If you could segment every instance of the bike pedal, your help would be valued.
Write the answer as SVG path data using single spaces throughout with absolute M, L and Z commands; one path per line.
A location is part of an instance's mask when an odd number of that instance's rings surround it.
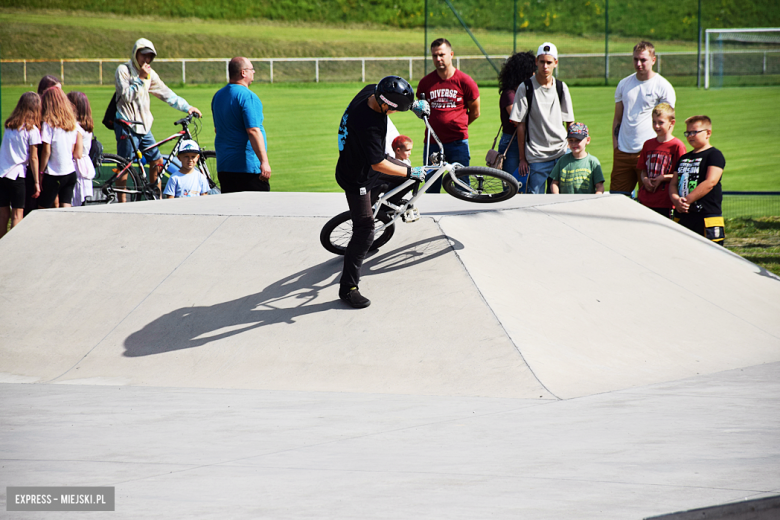
M 408 223 L 410 222 L 414 222 L 420 219 L 420 211 L 416 208 L 412 207 L 407 209 L 403 215 L 404 221 Z

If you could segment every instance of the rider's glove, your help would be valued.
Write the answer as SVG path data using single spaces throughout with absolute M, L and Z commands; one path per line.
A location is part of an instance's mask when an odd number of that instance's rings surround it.
M 426 176 L 426 172 L 424 167 L 410 167 L 409 177 L 419 181 L 424 181 Z
M 430 107 L 429 103 L 425 100 L 415 100 L 412 105 L 411 109 L 421 120 L 425 116 L 430 116 Z

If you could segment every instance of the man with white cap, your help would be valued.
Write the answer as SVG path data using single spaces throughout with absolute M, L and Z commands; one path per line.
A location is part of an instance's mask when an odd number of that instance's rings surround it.
M 574 120 L 573 104 L 566 84 L 555 79 L 553 73 L 558 64 L 558 52 L 556 46 L 548 41 L 539 46 L 536 59 L 537 71 L 533 77 L 520 84 L 517 90 L 510 120 L 518 123 L 517 141 L 519 149 L 520 162 L 518 167 L 520 175 L 528 175 L 528 193 L 545 193 L 548 178 L 559 159 L 567 152 L 567 128 Z

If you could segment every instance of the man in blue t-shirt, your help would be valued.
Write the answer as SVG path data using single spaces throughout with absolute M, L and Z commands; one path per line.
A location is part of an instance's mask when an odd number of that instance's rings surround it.
M 229 62 L 228 69 L 230 82 L 215 94 L 211 103 L 216 135 L 215 142 L 218 176 L 222 193 L 246 191 L 270 191 L 269 181 L 271 174 L 271 168 L 268 161 L 266 136 L 263 126 L 263 112 L 261 100 L 248 88 L 254 77 L 254 68 L 249 60 L 243 57 L 235 57 Z

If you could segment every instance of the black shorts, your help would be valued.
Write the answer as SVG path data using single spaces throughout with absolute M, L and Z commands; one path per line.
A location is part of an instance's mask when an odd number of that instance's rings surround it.
M 25 177 L 19 177 L 13 180 L 4 177 L 0 179 L 0 207 L 10 207 L 14 209 L 23 209 L 25 205 Z
M 725 224 L 722 215 L 716 215 L 686 214 L 675 212 L 674 220 L 688 229 L 722 246 L 724 245 L 725 237 Z
M 53 206 L 55 200 L 59 195 L 59 204 L 72 204 L 74 190 L 77 180 L 77 175 L 75 171 L 71 173 L 63 176 L 59 176 L 44 174 L 41 190 L 41 194 L 38 200 L 39 207 L 45 208 L 49 208 Z
M 247 173 L 225 172 L 218 172 L 218 176 L 222 193 L 228 193 L 250 191 L 255 191 L 266 192 L 270 191 L 270 185 L 268 181 L 263 180 L 259 174 Z

